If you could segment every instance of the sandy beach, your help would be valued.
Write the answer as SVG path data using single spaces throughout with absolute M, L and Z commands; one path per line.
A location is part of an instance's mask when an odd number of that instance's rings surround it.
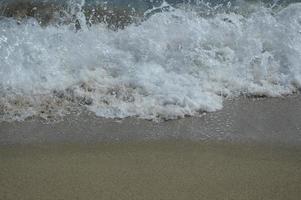
M 204 200 L 301 200 L 301 17 L 301 0 L 120 0 L 0 0 L 0 200 Z
M 156 142 L 80 145 L 30 145 L 10 147 L 1 147 L 0 154 L 0 199 L 10 200 L 21 199 L 27 200 L 38 199 L 126 199 L 233 199 L 268 199 L 275 200 L 292 199 L 299 200 L 301 193 L 301 148 L 276 147 L 228 144 L 218 143 L 201 143 L 184 141 L 170 142 Z
M 122 120 L 114 119 L 108 119 L 95 117 L 93 113 L 84 113 L 80 115 L 74 115 L 66 116 L 62 121 L 51 123 L 38 119 L 34 119 L 18 122 L 0 122 L 0 145 L 43 143 L 84 143 L 107 142 L 143 141 L 156 140 L 177 140 L 208 141 L 206 140 L 246 143 L 275 144 L 281 145 L 300 146 L 301 142 L 301 97 L 297 95 L 293 96 L 280 98 L 244 98 L 229 100 L 225 101 L 223 109 L 217 112 L 207 113 L 200 117 L 188 117 L 177 120 L 170 120 L 161 123 L 134 118 L 126 118 Z
M 69 116 L 60 122 L 52 123 L 46 123 L 38 119 L 21 122 L 1 122 L 0 127 L 0 199 L 8 200 L 13 199 L 274 199 L 299 199 L 301 195 L 301 148 L 300 144 L 301 100 L 299 96 L 283 98 L 249 99 L 230 100 L 226 102 L 223 110 L 213 113 L 209 113 L 199 118 L 193 117 L 159 123 L 131 118 L 120 120 L 114 120 L 97 118 L 91 115 Z

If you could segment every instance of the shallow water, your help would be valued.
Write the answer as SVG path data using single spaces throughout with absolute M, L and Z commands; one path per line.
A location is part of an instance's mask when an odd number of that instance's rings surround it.
M 35 116 L 46 118 L 56 118 L 72 112 L 78 112 L 85 108 L 100 116 L 110 118 L 122 118 L 132 116 L 148 119 L 173 119 L 189 115 L 197 116 L 204 111 L 212 112 L 222 108 L 224 98 L 233 98 L 241 95 L 252 96 L 267 96 L 271 97 L 287 95 L 297 92 L 301 86 L 301 4 L 266 1 L 262 3 L 258 1 L 237 1 L 207 4 L 203 1 L 186 4 L 175 4 L 175 2 L 155 2 L 142 12 L 130 7 L 126 10 L 121 6 L 114 9 L 102 3 L 91 8 L 83 1 L 68 1 L 67 6 L 60 7 L 53 3 L 51 9 L 45 8 L 49 14 L 47 20 L 37 13 L 43 7 L 37 7 L 31 1 L 32 9 L 23 13 L 16 8 L 17 12 L 4 11 L 0 23 L 0 121 L 21 120 Z M 7 6 L 7 2 L 2 1 L 1 5 Z M 93 9 L 97 14 L 91 15 Z M 99 15 L 99 19 L 92 18 Z

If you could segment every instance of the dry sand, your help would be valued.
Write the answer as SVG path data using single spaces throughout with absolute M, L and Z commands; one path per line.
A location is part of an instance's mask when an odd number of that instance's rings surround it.
M 27 200 L 61 199 L 65 200 L 82 199 L 86 200 L 101 199 L 141 199 L 145 200 L 150 199 L 182 199 L 192 200 L 197 199 L 230 199 L 299 200 L 301 196 L 301 97 L 293 97 L 255 100 L 251 99 L 243 99 L 226 102 L 224 110 L 214 113 L 210 113 L 200 118 L 188 118 L 160 123 L 131 118 L 120 121 L 96 118 L 90 115 L 68 116 L 63 122 L 46 124 L 39 120 L 12 123 L 4 122 L 0 123 L 0 200 L 21 199 Z

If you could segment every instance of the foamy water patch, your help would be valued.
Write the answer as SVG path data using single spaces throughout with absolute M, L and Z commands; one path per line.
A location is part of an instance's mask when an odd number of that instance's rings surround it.
M 155 13 L 139 25 L 130 25 L 123 30 L 112 31 L 103 24 L 97 24 L 78 31 L 69 25 L 41 27 L 33 18 L 21 24 L 11 19 L 0 20 L 0 92 L 0 108 L 2 120 L 21 120 L 33 116 L 51 117 L 64 115 L 74 110 L 85 108 L 102 117 L 121 118 L 132 116 L 149 119 L 172 119 L 189 115 L 197 115 L 205 110 L 211 112 L 222 108 L 223 98 L 242 95 L 279 96 L 293 93 L 301 87 L 301 4 L 293 4 L 275 13 L 271 9 L 260 6 L 253 12 L 247 15 L 235 13 L 219 13 L 209 17 L 202 17 L 197 12 L 180 9 L 171 9 L 167 12 Z

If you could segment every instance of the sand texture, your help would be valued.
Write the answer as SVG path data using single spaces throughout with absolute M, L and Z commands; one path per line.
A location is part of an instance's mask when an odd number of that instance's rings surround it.
M 252 200 L 256 199 L 273 200 L 299 200 L 301 195 L 301 149 L 279 147 L 226 144 L 198 143 L 181 141 L 175 142 L 158 142 L 136 143 L 82 145 L 44 145 L 9 147 L 0 148 L 0 199 L 7 200 L 21 199 L 25 200 L 44 199 L 63 200 L 86 199 L 93 200 L 120 199 L 129 200 L 142 199 L 146 200 L 151 199 L 178 200 L 223 199 Z

